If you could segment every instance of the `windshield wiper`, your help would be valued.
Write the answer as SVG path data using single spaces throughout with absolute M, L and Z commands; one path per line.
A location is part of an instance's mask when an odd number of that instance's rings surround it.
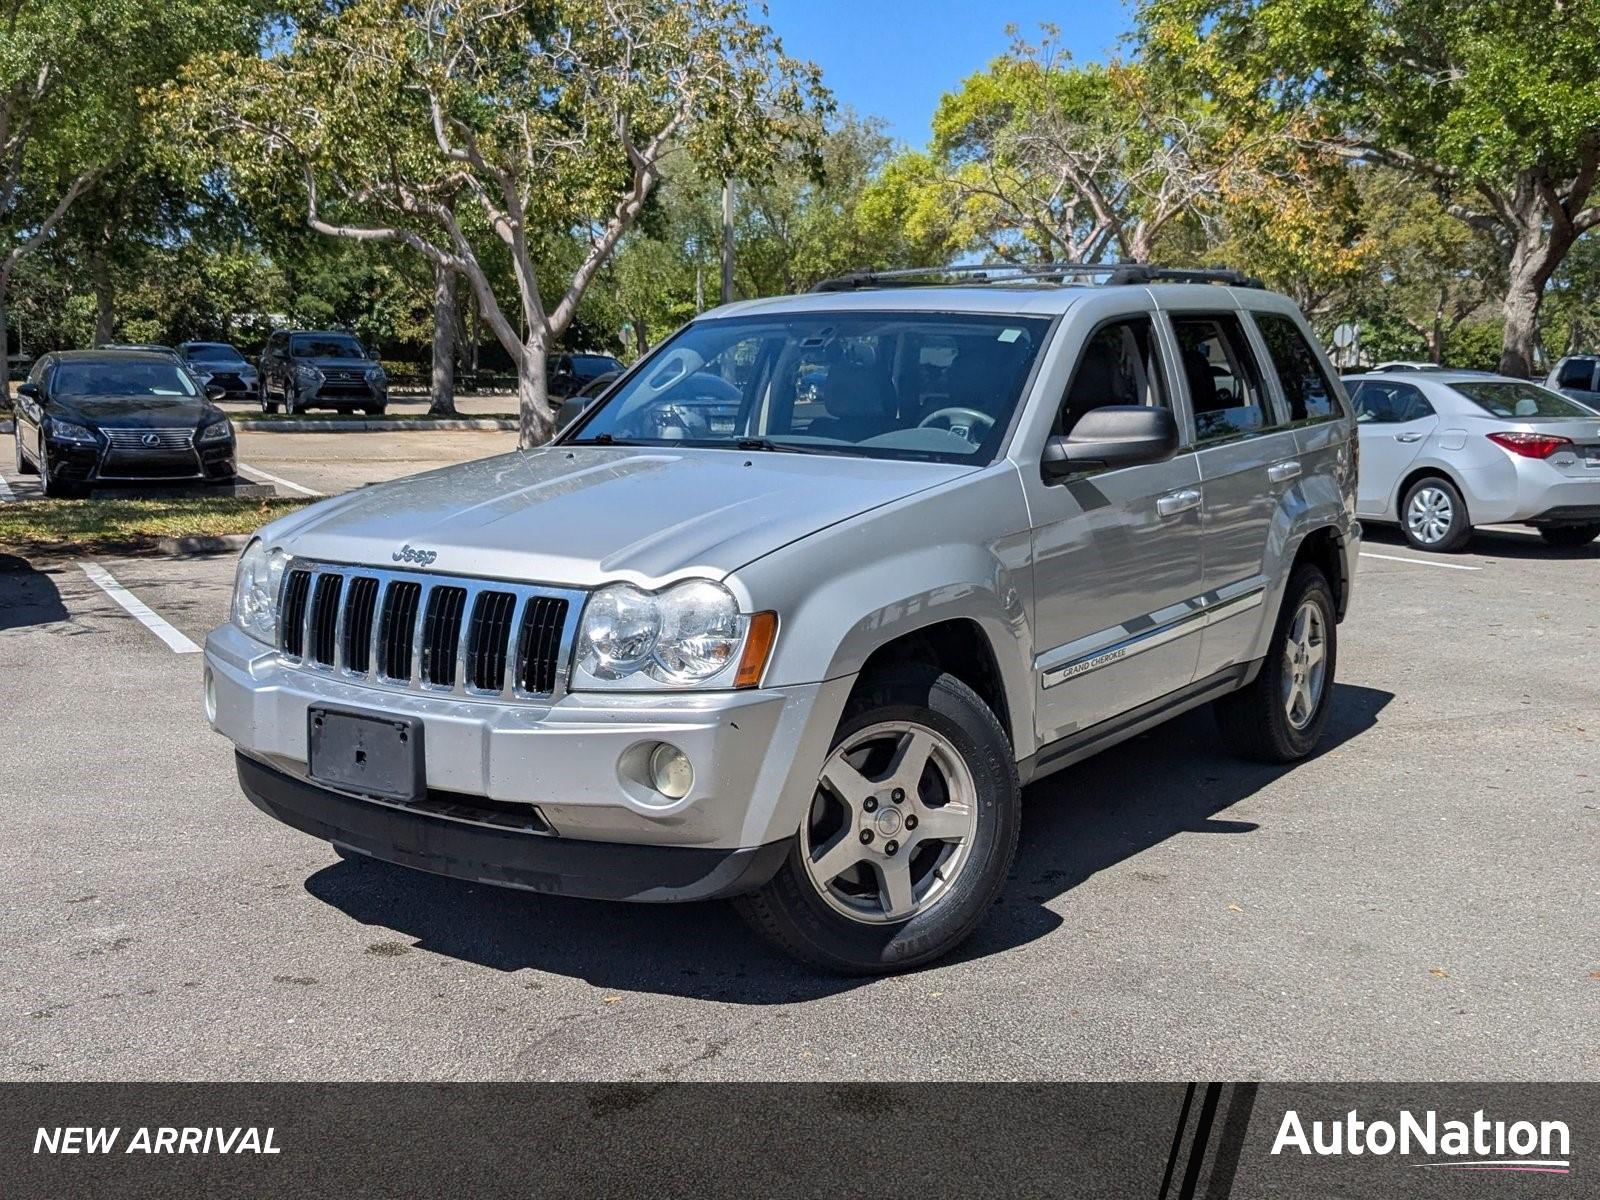
M 804 454 L 825 454 L 831 452 L 826 449 L 789 443 L 781 444 L 764 437 L 742 437 L 735 440 L 734 447 L 743 451 L 759 451 Z
M 569 445 L 642 446 L 649 443 L 618 439 L 609 433 L 601 433 L 591 437 L 574 439 L 564 444 Z

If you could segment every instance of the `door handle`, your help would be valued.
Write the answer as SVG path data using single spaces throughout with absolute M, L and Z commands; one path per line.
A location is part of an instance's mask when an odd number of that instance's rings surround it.
M 1298 477 L 1302 471 L 1301 464 L 1297 461 L 1287 461 L 1270 466 L 1268 470 L 1268 478 L 1275 483 L 1283 483 Z
M 1413 443 L 1420 440 L 1424 435 L 1420 432 L 1408 432 L 1395 435 L 1395 441 L 1399 443 Z
M 1161 517 L 1171 517 L 1200 506 L 1202 497 L 1198 489 L 1185 489 L 1180 491 L 1159 497 L 1156 502 L 1156 510 Z

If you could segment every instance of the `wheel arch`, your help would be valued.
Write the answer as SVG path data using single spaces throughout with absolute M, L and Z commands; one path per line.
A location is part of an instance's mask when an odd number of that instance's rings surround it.
M 971 617 L 957 617 L 937 621 L 895 636 L 873 650 L 862 665 L 859 678 L 864 681 L 875 674 L 903 663 L 926 663 L 952 675 L 973 690 L 993 712 L 1015 750 L 1016 744 L 1011 705 L 994 647 L 981 625 Z
M 1414 485 L 1425 478 L 1434 477 L 1442 478 L 1451 485 L 1466 503 L 1466 490 L 1460 478 L 1451 470 L 1439 463 L 1428 462 L 1421 465 L 1413 465 L 1401 478 L 1399 484 L 1392 497 L 1393 513 L 1397 522 L 1404 523 L 1405 519 L 1403 508 L 1404 498 Z M 1471 512 L 1469 507 L 1468 514 L 1470 523 Z

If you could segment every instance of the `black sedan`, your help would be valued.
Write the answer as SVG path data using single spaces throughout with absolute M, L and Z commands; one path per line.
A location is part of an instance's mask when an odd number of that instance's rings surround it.
M 16 458 L 20 473 L 41 474 L 46 497 L 82 496 L 92 485 L 116 482 L 227 482 L 235 477 L 235 437 L 230 423 L 188 371 L 171 358 L 156 353 L 94 350 L 50 353 L 38 359 L 16 396 Z

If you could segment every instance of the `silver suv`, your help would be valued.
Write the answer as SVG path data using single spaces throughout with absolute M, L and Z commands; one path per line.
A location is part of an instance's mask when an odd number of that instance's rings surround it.
M 1005 884 L 1020 830 L 1020 787 L 1207 702 L 1228 745 L 1251 757 L 1286 763 L 1313 752 L 1326 719 L 1358 545 L 1354 427 L 1342 389 L 1292 302 L 1232 273 L 1054 267 L 1023 271 L 942 271 L 927 287 L 900 273 L 851 275 L 808 295 L 734 303 L 695 320 L 634 367 L 550 444 L 332 498 L 265 527 L 241 557 L 232 620 L 207 638 L 205 690 L 211 724 L 235 743 L 242 789 L 264 812 L 353 854 L 487 883 L 594 898 L 664 902 L 735 896 L 753 924 L 785 950 L 823 967 L 859 973 L 905 969 L 944 954 L 974 930 Z

